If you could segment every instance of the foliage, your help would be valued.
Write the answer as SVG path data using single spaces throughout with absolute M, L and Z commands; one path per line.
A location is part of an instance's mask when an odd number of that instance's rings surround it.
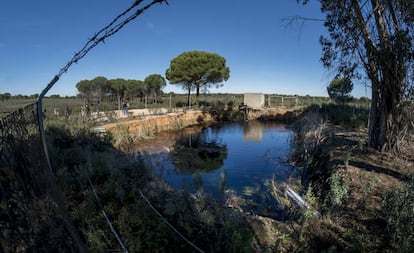
M 305 239 L 304 236 L 305 231 L 307 231 L 312 222 L 313 219 L 315 219 L 315 212 L 313 208 L 313 207 L 317 206 L 317 197 L 316 197 L 313 189 L 312 184 L 309 184 L 306 190 L 305 194 L 304 199 L 310 206 L 309 208 L 303 208 L 302 210 L 302 214 L 300 218 L 301 220 L 301 229 L 300 238 L 298 238 L 302 241 Z
M 329 158 L 330 133 L 326 131 L 326 122 L 352 127 L 365 125 L 366 115 L 366 109 L 361 109 L 361 113 L 356 113 L 358 110 L 349 106 L 344 106 L 330 104 L 321 106 L 311 106 L 306 109 L 303 118 L 297 121 L 295 125 L 296 133 L 293 141 L 293 145 L 295 149 L 294 156 L 294 160 L 304 167 L 303 178 L 305 185 L 308 181 L 312 182 L 316 181 L 320 183 L 314 184 L 314 190 L 325 196 L 326 203 L 330 208 L 341 204 L 343 200 L 347 197 L 348 191 L 348 186 L 342 179 L 338 171 L 327 170 L 322 170 Z M 343 157 L 345 165 L 349 163 L 350 155 L 350 151 L 345 151 Z M 359 115 L 354 119 L 350 118 L 349 112 Z
M 102 76 L 98 76 L 91 80 L 93 90 L 94 90 L 96 101 L 98 102 L 102 101 L 103 96 L 105 92 L 108 88 L 108 79 Z
M 226 64 L 226 59 L 217 54 L 203 51 L 189 51 L 181 54 L 170 61 L 170 66 L 166 71 L 166 77 L 171 84 L 180 84 L 188 94 L 188 106 L 190 103 L 190 91 L 196 89 L 196 97 L 198 97 L 201 89 L 208 89 L 214 83 L 218 88 L 223 81 L 227 81 L 230 76 L 230 71 Z
M 87 104 L 91 101 L 98 102 L 103 102 L 104 97 L 111 102 L 115 97 L 120 111 L 122 101 L 123 102 L 128 101 L 135 101 L 139 99 L 142 103 L 146 96 L 151 95 L 156 100 L 158 96 L 162 94 L 162 88 L 164 88 L 166 84 L 165 80 L 160 74 L 151 74 L 145 80 L 147 81 L 136 80 L 132 79 L 128 80 L 121 78 L 117 78 L 108 80 L 104 77 L 100 76 L 90 80 L 83 80 L 78 82 L 76 86 L 82 97 L 85 97 Z
M 127 80 L 126 89 L 125 99 L 131 101 L 137 100 L 139 98 L 141 102 L 142 102 L 144 98 L 147 94 L 147 88 L 144 82 L 140 80 L 136 80 L 130 79 L 131 80 Z
M 366 128 L 368 121 L 369 109 L 365 107 L 361 106 L 352 106 L 351 104 L 345 105 L 328 104 L 324 104 L 320 106 L 316 105 L 311 105 L 304 110 L 309 113 L 314 112 L 319 114 L 323 121 L 331 123 L 331 124 L 343 126 L 355 128 Z
M 162 89 L 166 86 L 166 83 L 165 78 L 158 74 L 151 74 L 144 79 L 144 85 L 146 86 L 148 95 L 149 94 L 152 95 L 155 101 L 157 100 L 157 96 L 162 94 L 161 93 Z
M 413 252 L 414 248 L 414 180 L 412 179 L 407 186 L 401 189 L 397 189 L 391 192 L 384 203 L 384 213 L 386 214 L 388 223 L 388 227 L 394 248 L 400 252 Z
M 0 96 L 0 101 L 5 101 L 10 99 L 11 98 L 11 94 L 9 93 L 1 93 Z
M 130 252 L 193 252 L 193 248 L 183 241 L 154 211 L 142 197 L 141 192 L 145 194 L 155 208 L 179 231 L 191 241 L 207 252 L 251 252 L 252 233 L 249 226 L 239 214 L 222 209 L 207 197 L 198 196 L 196 200 L 187 193 L 181 194 L 172 191 L 162 182 L 152 177 L 142 161 L 135 161 L 132 157 L 113 148 L 109 139 L 103 139 L 90 133 L 87 129 L 70 129 L 61 124 L 48 124 L 47 129 L 48 148 L 55 176 L 61 190 L 65 193 L 66 199 L 65 203 L 78 231 L 86 242 L 88 249 L 92 252 L 120 251 L 119 244 L 109 228 L 102 211 L 106 212 L 112 224 Z M 0 235 L 1 250 L 6 252 L 35 251 L 73 252 L 77 251 L 71 238 L 67 237 L 67 232 L 61 224 L 60 213 L 56 208 L 56 204 L 46 193 L 45 185 L 35 185 L 33 178 L 41 178 L 41 174 L 35 172 L 33 164 L 38 163 L 38 149 L 29 151 L 30 147 L 34 147 L 33 143 L 23 142 L 13 147 L 12 152 L 7 154 L 8 159 L 1 159 L 0 168 L 1 198 L 0 207 L 0 221 L 7 227 L 2 227 Z M 10 166 L 16 170 L 8 170 Z M 39 190 L 44 194 L 38 195 Z
M 88 101 L 91 100 L 93 90 L 92 89 L 92 84 L 90 80 L 80 80 L 76 85 L 76 87 L 82 96 L 86 98 Z
M 126 80 L 121 78 L 116 78 L 118 79 L 113 79 L 109 80 L 109 85 L 108 89 L 111 93 L 112 94 L 116 95 L 118 104 L 118 110 L 121 110 L 121 104 L 126 92 L 127 88 L 127 82 Z
M 350 78 L 345 77 L 343 78 L 337 78 L 333 79 L 327 88 L 328 93 L 330 98 L 339 103 L 343 104 L 347 101 L 350 100 L 351 96 L 350 94 L 353 88 L 353 84 Z
M 223 101 L 219 101 L 215 102 L 209 103 L 209 110 L 208 108 L 209 113 L 213 116 L 216 121 L 224 122 L 225 121 L 239 121 L 244 118 L 240 111 L 234 109 L 234 102 L 232 101 L 228 101 L 226 105 Z
M 320 39 L 323 51 L 322 62 L 326 68 L 336 68 L 335 72 L 354 78 L 365 78 L 370 82 L 371 90 L 371 104 L 370 123 L 368 137 L 368 146 L 378 149 L 386 148 L 398 151 L 400 142 L 397 140 L 405 133 L 401 133 L 405 118 L 400 116 L 404 106 L 404 102 L 409 96 L 413 89 L 412 71 L 414 64 L 414 21 L 412 17 L 414 13 L 414 1 L 382 1 L 378 0 L 364 1 L 349 0 L 343 1 L 335 1 L 326 0 L 320 1 L 322 12 L 326 14 L 325 26 L 328 30 L 329 36 Z M 304 3 L 309 2 L 305 0 L 300 2 Z
M 340 175 L 339 171 L 334 171 L 329 179 L 329 191 L 326 200 L 329 207 L 335 207 L 340 205 L 348 195 L 348 186 L 347 184 Z
M 92 101 L 98 102 L 102 101 L 103 96 L 106 91 L 108 88 L 108 81 L 105 77 L 101 76 L 98 76 L 91 80 L 85 80 L 79 81 L 76 85 L 76 86 L 78 90 L 84 98 L 86 98 L 87 102 Z
M 36 252 L 52 251 L 67 252 L 73 252 L 80 249 L 76 247 L 78 241 L 72 236 L 78 233 L 69 225 L 71 221 L 63 207 L 64 199 L 49 173 L 47 167 L 45 157 L 41 151 L 40 141 L 34 125 L 21 122 L 20 126 L 14 129 L 13 138 L 4 139 L 0 148 L 0 221 L 2 229 L 0 235 L 0 249 L 4 252 L 19 252 L 23 251 Z M 9 121 L 8 127 L 13 127 Z
M 327 156 L 323 149 L 323 144 L 327 139 L 325 135 L 326 124 L 323 120 L 322 115 L 318 110 L 309 109 L 302 118 L 297 121 L 294 126 L 296 133 L 293 140 L 292 139 L 294 150 L 295 148 L 294 156 L 294 160 L 298 162 L 303 168 L 304 166 L 305 171 L 314 167 L 318 167 L 323 160 L 322 157 Z

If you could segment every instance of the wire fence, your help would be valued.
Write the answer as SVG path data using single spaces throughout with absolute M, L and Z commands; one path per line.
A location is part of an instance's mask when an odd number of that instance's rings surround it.
M 236 108 L 245 101 L 245 94 L 221 94 L 209 93 L 207 94 L 200 94 L 198 98 L 193 94 L 191 94 L 189 100 L 186 94 L 164 94 L 160 96 L 155 100 L 150 97 L 146 97 L 141 101 L 130 101 L 131 108 L 165 108 L 171 111 L 187 108 L 196 108 L 224 106 L 231 106 Z M 308 106 L 314 104 L 319 105 L 329 103 L 330 101 L 329 97 L 294 96 L 288 95 L 267 94 L 263 94 L 264 99 L 262 108 L 291 108 Z M 115 108 L 115 103 L 111 106 Z M 188 106 L 188 99 L 190 103 Z
M 44 97 L 64 73 L 68 71 L 71 66 L 86 56 L 88 52 L 111 36 L 115 34 L 127 24 L 136 18 L 153 5 L 159 3 L 166 3 L 166 0 L 154 0 L 141 7 L 143 0 L 137 0 L 102 29 L 93 35 L 87 42 L 59 72 L 50 82 L 40 94 L 36 102 L 25 105 L 11 112 L 7 112 L 0 120 L 0 194 L 1 199 L 0 208 L 0 252 L 41 251 L 54 251 L 85 252 L 89 251 L 83 236 L 74 223 L 67 206 L 68 202 L 64 193 L 57 183 L 47 146 L 47 139 L 43 124 L 46 117 L 50 117 L 52 112 L 55 117 L 55 111 L 63 111 L 64 108 L 44 104 Z M 212 106 L 216 105 L 233 106 L 243 103 L 242 95 L 229 95 L 206 96 L 202 95 L 194 102 L 202 106 Z M 150 106 L 154 108 L 165 107 L 171 111 L 175 108 L 183 108 L 187 106 L 185 96 L 176 96 L 168 95 L 156 101 L 144 101 L 144 110 Z M 128 252 L 127 246 L 123 241 L 100 203 L 100 199 L 90 178 L 88 178 L 89 185 L 97 201 L 101 207 L 105 220 L 119 245 L 121 251 Z M 139 191 L 141 195 L 151 208 L 176 234 L 197 251 L 204 252 L 185 237 L 174 227 L 155 209 L 144 195 Z M 281 97 L 281 102 L 274 96 L 268 96 L 268 106 L 298 106 L 301 100 L 295 98 L 293 103 L 290 98 Z M 81 110 L 73 109 L 74 112 L 78 112 L 79 118 L 95 116 L 100 119 L 100 113 L 99 109 L 91 115 L 83 115 Z M 136 105 L 142 106 L 143 102 L 139 101 Z
M 183 113 L 190 109 L 201 110 L 209 110 L 213 112 L 220 111 L 226 112 L 227 110 L 235 112 L 239 110 L 239 106 L 245 102 L 245 94 L 217 94 L 211 93 L 201 94 L 197 98 L 193 93 L 188 100 L 187 94 L 178 94 L 171 93 L 159 95 L 155 98 L 151 96 L 146 96 L 142 98 L 130 99 L 124 103 L 128 107 L 118 110 L 118 102 L 110 97 L 105 97 L 100 101 L 99 106 L 91 100 L 87 110 L 85 110 L 85 100 L 80 97 L 59 98 L 53 97 L 47 97 L 42 99 L 43 117 L 53 120 L 65 121 L 71 125 L 81 127 L 85 125 L 97 124 L 98 125 L 113 123 L 126 119 L 140 119 L 148 116 L 161 115 L 171 113 Z M 291 96 L 270 94 L 263 94 L 262 110 L 281 108 L 291 110 L 296 110 L 313 104 L 322 105 L 330 102 L 329 98 L 325 97 L 295 96 Z M 23 103 L 29 101 L 25 99 L 10 99 L 7 101 L 0 102 L 0 104 L 8 103 L 8 106 L 3 108 L 6 115 Z M 189 100 L 191 105 L 187 104 Z M 362 105 L 360 102 L 357 106 Z
M 0 118 L 0 220 L 0 252 L 38 251 L 43 252 L 56 251 L 85 252 L 89 251 L 82 237 L 73 222 L 66 206 L 67 202 L 64 194 L 56 182 L 47 148 L 46 137 L 43 124 L 46 116 L 43 106 L 43 98 L 59 79 L 74 64 L 87 55 L 89 51 L 109 37 L 115 34 L 127 24 L 136 18 L 146 10 L 157 3 L 167 3 L 167 0 L 154 0 L 141 7 L 142 0 L 137 0 L 128 8 L 92 37 L 87 42 L 59 72 L 50 82 L 40 94 L 35 104 L 31 103 L 13 111 Z M 118 237 L 122 250 L 128 252 Z M 112 225 L 107 218 L 108 224 Z M 59 235 L 55 233 L 61 231 Z
M 83 241 L 66 208 L 67 202 L 63 193 L 56 183 L 47 157 L 42 149 L 43 145 L 40 136 L 40 130 L 38 121 L 44 121 L 36 111 L 36 104 L 32 103 L 0 119 L 0 131 L 1 135 L 0 152 L 0 189 L 2 204 L 0 210 L 1 229 L 2 233 L 0 237 L 0 252 L 5 252 L 17 247 L 28 250 L 39 249 L 46 251 L 61 249 L 65 249 L 72 252 L 88 252 L 88 248 Z M 87 176 L 89 186 L 104 217 L 111 231 L 123 252 L 128 252 L 127 247 L 118 233 L 105 210 L 91 179 Z M 139 190 L 140 195 L 154 212 L 181 238 L 198 252 L 204 252 L 182 234 L 157 211 L 143 193 Z M 55 236 L 51 240 L 50 236 L 61 230 L 61 224 L 65 224 L 65 231 L 70 235 L 61 237 Z
M 0 119 L 0 132 L 1 136 L 0 151 L 0 186 L 1 200 L 0 213 L 1 221 L 0 252 L 13 251 L 17 249 L 44 249 L 53 248 L 57 245 L 62 245 L 70 251 L 87 252 L 85 245 L 75 227 L 65 206 L 66 201 L 64 196 L 50 173 L 48 157 L 44 155 L 43 145 L 40 136 L 41 129 L 38 122 L 43 120 L 36 110 L 36 104 L 30 104 Z M 58 231 L 63 224 L 70 240 L 65 237 L 60 237 L 53 241 L 45 239 L 50 237 L 54 231 Z

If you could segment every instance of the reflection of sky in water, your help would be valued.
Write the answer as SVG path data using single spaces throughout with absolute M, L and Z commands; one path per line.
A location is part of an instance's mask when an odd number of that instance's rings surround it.
M 287 179 L 293 172 L 292 166 L 286 163 L 286 157 L 289 153 L 291 149 L 290 145 L 291 131 L 284 128 L 284 126 L 272 123 L 263 123 L 254 121 L 226 124 L 209 127 L 202 132 L 207 141 L 215 141 L 219 144 L 223 144 L 227 146 L 227 157 L 224 161 L 224 165 L 219 169 L 209 172 L 190 175 L 181 175 L 177 173 L 171 160 L 167 154 L 157 156 L 158 161 L 155 170 L 156 175 L 160 176 L 175 189 L 184 189 L 195 192 L 195 183 L 201 179 L 203 191 L 210 194 L 219 200 L 224 195 L 220 189 L 220 179 L 223 172 L 226 172 L 225 188 L 234 191 L 238 195 L 243 195 L 248 198 L 254 198 L 255 192 L 265 190 L 264 181 L 272 179 L 273 175 L 276 181 L 282 181 Z

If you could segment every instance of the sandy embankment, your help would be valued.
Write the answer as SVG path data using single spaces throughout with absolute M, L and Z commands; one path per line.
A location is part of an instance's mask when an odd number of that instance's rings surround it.
M 130 133 L 140 136 L 150 136 L 156 134 L 160 132 L 172 130 L 178 130 L 185 127 L 202 123 L 212 122 L 213 120 L 212 116 L 209 113 L 200 111 L 185 111 L 187 112 L 171 113 L 162 115 L 148 116 L 141 119 L 137 119 L 133 120 L 114 123 L 101 126 L 101 128 L 104 128 L 107 132 L 111 132 L 113 134 L 120 130 L 124 131 L 126 130 Z

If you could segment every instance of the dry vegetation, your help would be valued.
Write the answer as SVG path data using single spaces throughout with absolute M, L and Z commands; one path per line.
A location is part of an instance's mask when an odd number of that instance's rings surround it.
M 301 181 L 293 188 L 302 195 L 308 203 L 321 213 L 321 218 L 316 218 L 312 209 L 299 209 L 286 199 L 285 185 L 279 188 L 271 184 L 275 192 L 275 199 L 285 208 L 283 219 L 274 219 L 248 213 L 241 199 L 231 198 L 233 208 L 220 206 L 207 196 L 176 193 L 158 180 L 150 176 L 147 168 L 142 164 L 130 161 L 131 157 L 113 149 L 111 144 L 91 136 L 86 128 L 72 132 L 67 128 L 76 124 L 49 126 L 48 138 L 59 185 L 70 201 L 69 206 L 76 207 L 70 210 L 79 230 L 92 251 L 108 251 L 118 246 L 101 217 L 100 210 L 92 196 L 83 172 L 86 168 L 94 168 L 90 174 L 102 199 L 102 203 L 131 251 L 147 250 L 191 252 L 192 248 L 185 244 L 151 211 L 137 193 L 137 189 L 141 189 L 159 211 L 192 241 L 207 251 L 218 252 L 412 252 L 414 232 L 414 185 L 411 178 L 414 168 L 414 150 L 411 144 L 414 140 L 407 141 L 398 154 L 377 151 L 366 147 L 367 134 L 363 110 L 350 109 L 351 115 L 347 115 L 344 108 L 327 107 L 318 107 L 303 115 L 297 126 L 297 137 L 294 144 L 296 151 L 295 161 L 303 170 Z M 27 231 L 27 238 L 35 238 L 29 243 L 23 244 L 18 236 L 10 243 L 10 247 L 17 245 L 29 250 L 41 249 L 43 240 L 50 238 L 56 228 L 45 223 L 38 223 L 39 231 Z M 31 210 L 32 202 L 17 202 L 24 209 L 17 209 L 15 221 L 25 232 L 24 210 Z M 56 240 L 44 246 L 54 250 L 64 246 L 73 247 L 66 237 L 62 236 L 62 241 Z M 47 217 L 42 210 L 32 209 L 36 217 Z M 5 233 L 0 239 L 5 250 L 9 238 Z M 7 170 L 5 164 L 0 164 L 2 169 L 13 175 L 14 170 Z M 36 200 L 30 199 L 35 206 L 39 204 Z M 11 195 L 11 199 L 16 198 L 21 195 Z M 31 165 L 28 158 L 27 167 Z
M 278 250 L 284 252 L 412 252 L 413 246 L 413 222 L 412 207 L 414 206 L 412 174 L 414 170 L 414 149 L 407 140 L 399 154 L 378 151 L 366 147 L 367 135 L 366 128 L 356 128 L 349 125 L 336 126 L 321 120 L 326 116 L 313 112 L 305 115 L 298 131 L 300 139 L 296 139 L 297 151 L 297 160 L 304 170 L 301 184 L 305 186 L 305 199 L 323 215 L 318 220 L 307 214 L 309 210 L 301 211 L 297 219 L 278 226 L 280 229 L 293 228 L 294 233 L 290 232 L 284 235 L 285 240 L 278 246 Z

